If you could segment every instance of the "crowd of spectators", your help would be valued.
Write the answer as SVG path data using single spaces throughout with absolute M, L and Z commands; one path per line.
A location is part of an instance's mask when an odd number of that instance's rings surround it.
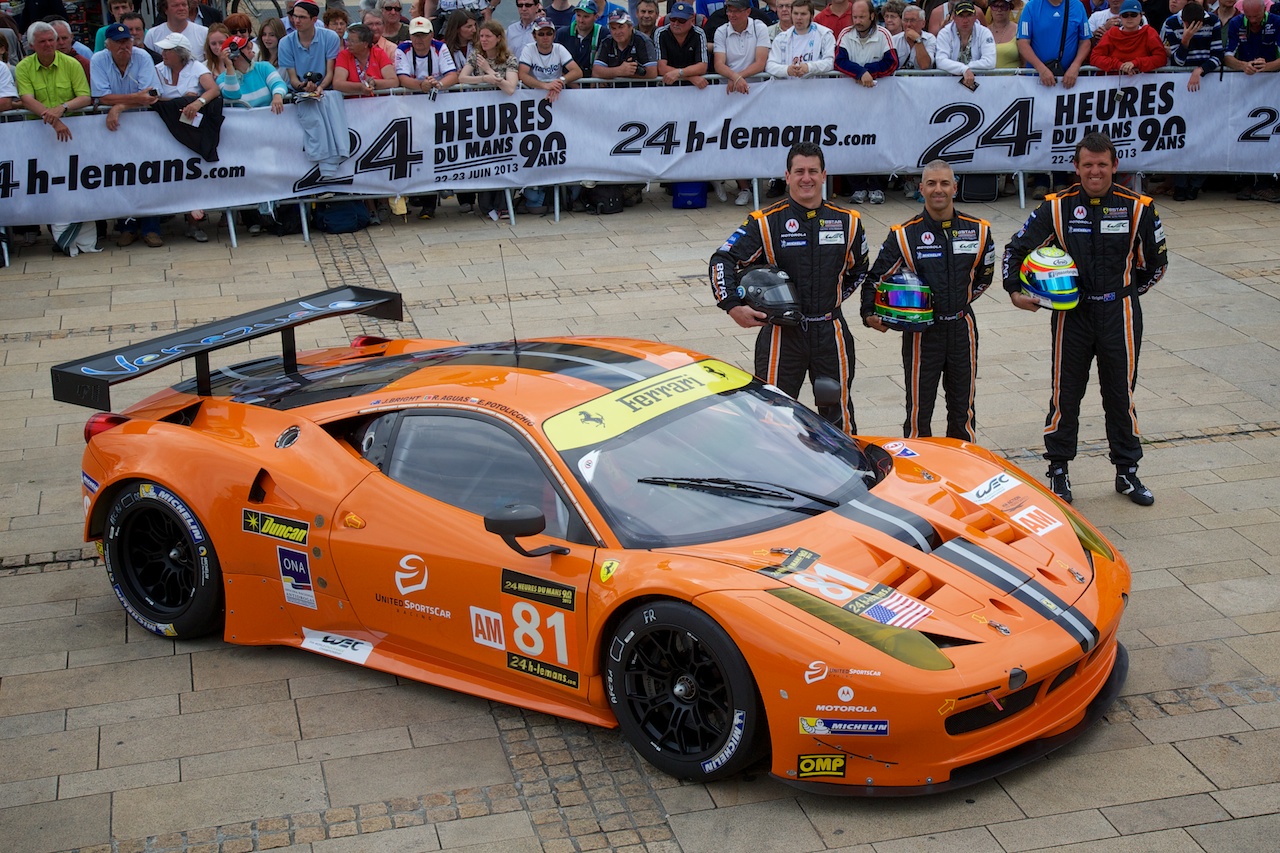
M 329 173 L 349 155 L 341 98 L 323 96 L 327 91 L 358 98 L 396 87 L 430 96 L 458 85 L 494 86 L 511 95 L 519 83 L 555 100 L 565 88 L 586 85 L 657 85 L 706 87 L 717 79 L 729 97 L 750 94 L 752 77 L 806 78 L 838 72 L 867 90 L 889 74 L 941 70 L 975 91 L 985 70 L 1021 67 L 1035 71 L 1044 87 L 1072 88 L 1084 66 L 1129 77 L 1167 66 L 1185 67 L 1187 90 L 1212 89 L 1211 73 L 1225 69 L 1251 75 L 1280 71 L 1280 19 L 1267 0 L 856 0 L 629 0 L 623 6 L 606 0 L 514 0 L 517 19 L 505 28 L 491 19 L 499 0 L 361 0 L 358 22 L 339 4 L 323 11 L 314 0 L 289 0 L 286 18 L 254 22 L 243 13 L 226 16 L 196 0 L 158 0 L 157 18 L 148 29 L 132 0 L 108 0 L 109 21 L 94 34 L 91 47 L 76 40 L 57 3 L 29 0 L 18 19 L 0 12 L 0 109 L 25 109 L 49 125 L 51 142 L 70 139 L 65 113 L 99 103 L 109 130 L 118 130 L 126 110 L 172 104 L 175 122 L 198 126 L 219 124 L 223 107 L 267 107 L 279 114 L 286 99 L 298 102 L 310 160 Z M 848 175 L 837 185 L 855 204 L 883 202 L 890 175 Z M 154 217 L 118 222 L 119 245 L 164 243 Z M 1267 176 L 1241 176 L 1237 197 L 1280 202 L 1280 191 Z M 1204 178 L 1183 175 L 1169 183 L 1175 201 L 1196 199 Z M 521 209 L 537 213 L 548 209 L 545 188 L 529 187 Z M 1035 175 L 1032 196 L 1038 199 L 1065 178 Z M 202 211 L 188 213 L 187 237 L 203 242 Z M 475 200 L 476 213 L 500 218 L 494 193 Z M 735 204 L 750 203 L 749 182 L 736 180 Z M 417 198 L 424 220 L 434 215 L 438 198 Z M 899 184 L 908 198 L 916 195 L 910 178 Z M 712 183 L 721 201 L 729 200 L 722 181 Z M 782 184 L 774 181 L 767 195 L 782 195 Z

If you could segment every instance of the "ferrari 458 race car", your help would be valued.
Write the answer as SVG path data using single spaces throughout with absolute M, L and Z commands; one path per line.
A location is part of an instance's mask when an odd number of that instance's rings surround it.
M 131 617 L 156 634 L 186 639 L 219 630 L 230 643 L 289 645 L 374 669 L 621 731 L 642 757 L 674 776 L 708 781 L 738 772 L 769 752 L 774 776 L 817 790 L 865 795 L 929 793 L 979 781 L 1036 758 L 1077 736 L 1111 704 L 1128 668 L 1116 634 L 1131 582 L 1126 562 L 1092 526 L 1017 469 L 977 446 L 949 440 L 850 438 L 784 394 L 725 362 L 661 343 L 607 338 L 557 338 L 470 345 L 449 341 L 358 338 L 350 346 L 297 354 L 294 326 L 351 312 L 399 319 L 399 295 L 347 287 L 54 367 L 54 398 L 110 411 L 110 386 L 182 359 L 195 358 L 196 376 L 123 411 L 89 418 L 82 472 L 86 540 L 98 542 L 114 589 Z M 211 371 L 209 351 L 273 332 L 282 335 L 282 353 Z

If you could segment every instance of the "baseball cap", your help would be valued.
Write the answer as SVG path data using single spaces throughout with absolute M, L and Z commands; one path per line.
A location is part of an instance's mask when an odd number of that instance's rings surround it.
M 433 33 L 433 26 L 430 20 L 424 17 L 416 17 L 411 20 L 409 24 L 409 34 L 416 34 L 424 33 L 429 34 Z
M 171 49 L 181 47 L 191 51 L 191 43 L 183 33 L 171 33 L 156 41 L 155 47 L 160 50 Z
M 694 8 L 688 2 L 676 2 L 670 8 L 666 17 L 684 20 L 692 19 L 695 15 Z
M 598 14 L 598 8 L 593 0 L 582 0 L 575 7 L 576 11 L 582 11 L 594 15 Z
M 610 25 L 617 24 L 624 24 L 629 25 L 633 23 L 631 18 L 627 11 L 618 8 L 609 15 L 608 22 Z
M 132 38 L 131 33 L 127 26 L 121 23 L 112 23 L 106 27 L 105 34 L 105 39 L 115 41 L 121 41 Z
M 228 48 L 233 47 L 243 52 L 249 46 L 249 41 L 248 37 L 236 35 L 228 38 L 224 43 L 224 50 Z
M 750 9 L 751 5 L 750 0 L 728 0 L 723 4 L 727 7 L 742 9 Z
M 533 31 L 536 32 L 546 29 L 555 30 L 555 25 L 550 20 L 545 17 L 540 17 L 533 22 Z
M 1120 9 L 1120 13 L 1135 12 L 1142 14 L 1143 12 L 1143 6 L 1139 0 L 1124 0 Z
M 976 14 L 976 9 L 974 3 L 969 0 L 960 0 L 952 5 L 952 15 L 955 16 L 965 14 Z

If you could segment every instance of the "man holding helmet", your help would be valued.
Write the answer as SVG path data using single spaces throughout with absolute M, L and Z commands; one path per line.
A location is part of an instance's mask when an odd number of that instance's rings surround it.
M 752 213 L 712 256 L 710 263 L 711 284 L 716 302 L 742 328 L 762 327 L 755 345 L 755 371 L 758 377 L 797 397 L 807 373 L 811 382 L 823 376 L 839 381 L 841 391 L 839 404 L 818 407 L 820 415 L 852 435 L 857 431 L 850 391 L 854 373 L 854 340 L 841 311 L 841 303 L 850 297 L 865 278 L 868 266 L 868 246 L 859 213 L 823 200 L 826 178 L 823 149 L 811 141 L 794 144 L 788 155 L 786 177 L 789 197 Z M 771 314 L 748 305 L 740 280 L 747 266 L 760 263 L 772 265 L 789 277 L 798 301 L 798 323 L 769 322 Z
M 931 423 L 939 382 L 943 380 L 947 413 L 946 436 L 971 442 L 976 441 L 974 422 L 978 335 L 971 304 L 992 284 L 996 252 L 988 221 L 956 211 L 953 203 L 957 185 L 952 168 L 940 159 L 925 165 L 919 187 L 926 203 L 923 212 L 902 224 L 892 226 L 863 289 L 861 313 L 865 325 L 882 332 L 895 327 L 903 331 L 902 353 L 906 390 L 905 437 L 932 437 Z M 920 330 L 924 317 L 912 318 L 909 313 L 926 306 L 910 304 L 912 294 L 921 294 L 917 280 L 927 287 L 933 322 Z
M 1151 199 L 1112 183 L 1118 164 L 1115 146 L 1104 133 L 1088 133 L 1076 147 L 1073 162 L 1080 182 L 1064 191 L 1047 196 L 1005 248 L 1002 281 L 1015 307 L 1036 312 L 1044 303 L 1055 309 L 1052 318 L 1052 393 L 1044 434 L 1050 487 L 1063 501 L 1072 502 L 1068 464 L 1076 455 L 1080 408 L 1092 363 L 1096 356 L 1111 461 L 1116 467 L 1116 490 L 1143 507 L 1155 503 L 1151 491 L 1137 478 L 1137 467 L 1142 455 L 1133 397 L 1142 332 L 1139 297 L 1159 281 L 1167 268 L 1166 236 Z M 1044 248 L 1056 245 L 1076 260 L 1079 303 L 1073 307 L 1044 267 L 1064 264 Z M 1042 250 L 1027 265 L 1023 262 L 1038 249 Z

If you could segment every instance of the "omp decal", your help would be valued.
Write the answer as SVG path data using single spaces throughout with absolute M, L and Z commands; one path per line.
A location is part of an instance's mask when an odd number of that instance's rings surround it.
M 839 515 L 876 530 L 926 553 L 930 553 L 939 541 L 939 536 L 927 520 L 905 509 L 869 493 L 842 505 L 834 511 Z
M 800 733 L 812 735 L 850 735 L 885 736 L 889 734 L 889 722 L 885 720 L 870 720 L 808 717 L 800 717 L 799 722 Z
M 571 670 L 539 661 L 516 653 L 507 652 L 507 668 L 575 689 L 579 688 L 579 674 Z
M 473 639 L 477 644 L 505 651 L 505 634 L 502 614 L 494 611 L 471 606 L 470 611 Z
M 308 543 L 309 523 L 244 508 L 242 515 L 242 531 L 247 532 L 304 545 Z
M 838 754 L 809 754 L 798 756 L 797 771 L 797 778 L 801 779 L 810 778 L 844 778 L 846 771 L 846 756 Z
M 981 505 L 990 503 L 1010 489 L 1018 486 L 1019 482 L 1006 472 L 1001 472 L 970 491 L 962 493 L 961 496 L 973 502 Z
M 576 596 L 576 588 L 516 572 L 508 569 L 503 569 L 501 577 L 501 590 L 505 593 L 571 611 L 575 610 Z
M 374 643 L 328 632 L 314 630 L 303 627 L 304 637 L 301 647 L 324 655 L 359 664 L 365 664 L 374 647 Z
M 1083 651 L 1089 652 L 1098 642 L 1100 633 L 1084 614 L 1068 605 L 1028 573 L 990 552 L 963 538 L 956 538 L 941 546 L 935 554 L 1026 604 L 1042 616 L 1056 623 L 1079 642 Z
M 544 432 L 557 450 L 564 451 L 593 444 L 622 434 L 654 418 L 692 402 L 714 395 L 746 386 L 753 379 L 749 374 L 720 361 L 708 359 L 630 384 L 623 388 L 557 414 L 544 422 Z M 586 421 L 582 416 L 583 411 L 590 413 L 591 419 Z
M 278 546 L 277 551 L 280 574 L 285 599 L 287 603 L 316 610 L 317 606 L 307 553 L 280 546 Z

